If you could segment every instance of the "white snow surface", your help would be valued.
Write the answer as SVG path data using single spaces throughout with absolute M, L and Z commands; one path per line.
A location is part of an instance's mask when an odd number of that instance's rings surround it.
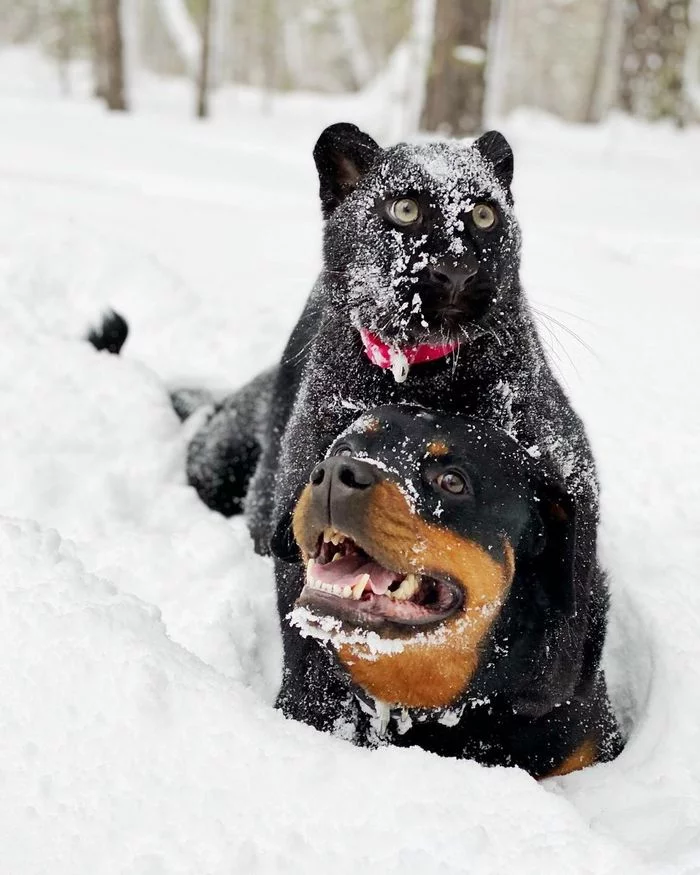
M 14 875 L 288 873 L 674 873 L 700 873 L 700 488 L 697 326 L 700 322 L 700 132 L 638 126 L 618 118 L 599 128 L 575 128 L 527 113 L 502 125 L 516 154 L 516 206 L 524 231 L 524 279 L 533 304 L 581 337 L 541 318 L 554 364 L 589 428 L 602 481 L 602 554 L 610 575 L 613 602 L 608 657 L 613 699 L 631 737 L 618 761 L 539 784 L 522 772 L 439 758 L 416 749 L 366 751 L 284 719 L 272 708 L 281 659 L 270 564 L 255 556 L 241 520 L 227 522 L 202 506 L 182 475 L 187 434 L 170 409 L 166 386 L 185 381 L 221 389 L 235 386 L 277 357 L 319 267 L 320 220 L 310 148 L 324 124 L 355 120 L 381 139 L 385 108 L 378 96 L 330 101 L 299 95 L 273 101 L 273 113 L 261 116 L 255 95 L 241 91 L 218 94 L 212 124 L 190 121 L 191 95 L 184 84 L 150 79 L 138 82 L 138 115 L 108 116 L 81 96 L 59 101 L 53 72 L 24 50 L 0 52 L 0 568 L 0 872 Z M 127 315 L 133 330 L 122 358 L 97 353 L 79 338 L 107 303 Z

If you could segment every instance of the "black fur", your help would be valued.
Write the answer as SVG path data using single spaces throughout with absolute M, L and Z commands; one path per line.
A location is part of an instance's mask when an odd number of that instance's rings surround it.
M 595 468 L 584 429 L 548 364 L 519 280 L 520 230 L 511 205 L 512 151 L 500 133 L 486 133 L 471 148 L 455 142 L 413 146 L 404 144 L 385 150 L 352 125 L 334 125 L 322 134 L 315 150 L 324 216 L 324 267 L 276 370 L 263 378 L 270 404 L 244 431 L 246 441 L 255 424 L 260 456 L 245 504 L 258 551 L 269 553 L 273 531 L 286 531 L 295 499 L 315 464 L 361 410 L 387 404 L 412 404 L 453 414 L 474 416 L 503 428 L 538 458 L 545 478 L 562 485 L 576 508 L 576 552 L 573 559 L 575 579 L 588 582 L 577 590 L 575 607 L 581 622 L 573 630 L 563 612 L 549 616 L 538 643 L 522 657 L 531 712 L 545 712 L 571 697 L 583 669 L 584 643 L 593 635 L 591 605 L 602 597 L 596 554 L 598 504 Z M 325 702 L 337 700 L 338 690 L 329 690 L 326 664 L 283 622 L 284 671 L 279 703 L 286 713 L 321 727 L 333 722 Z M 460 349 L 448 357 L 412 367 L 405 383 L 395 383 L 391 373 L 372 364 L 363 350 L 359 329 L 368 329 L 395 346 L 461 340 Z M 239 494 L 227 498 L 225 488 L 213 502 L 207 484 L 212 476 L 223 484 L 250 476 L 236 461 L 231 471 L 227 461 L 252 457 L 235 451 L 218 455 L 224 471 L 190 462 L 190 478 L 210 504 L 230 514 L 240 506 Z M 302 586 L 302 570 L 277 558 L 279 616 L 286 617 Z M 395 200 L 410 197 L 418 206 L 419 218 L 412 226 L 398 228 L 390 213 Z M 474 203 L 486 204 L 496 211 L 497 223 L 486 232 L 475 225 Z M 225 435 L 227 418 L 239 406 L 235 397 L 212 416 L 208 426 Z M 274 545 L 288 557 L 289 537 L 281 536 Z
M 264 429 L 264 424 L 270 409 L 273 376 L 271 372 L 264 372 L 249 383 L 242 390 L 216 406 L 212 405 L 213 398 L 207 393 L 182 390 L 172 394 L 173 406 L 183 420 L 202 405 L 211 405 L 213 409 L 188 446 L 187 469 L 189 482 L 196 487 L 199 495 L 209 507 L 229 516 L 241 513 L 250 481 L 261 454 L 259 435 Z
M 128 337 L 128 324 L 122 316 L 113 310 L 109 309 L 104 312 L 100 326 L 91 328 L 86 339 L 99 351 L 105 350 L 112 354 L 119 354 Z
M 340 450 L 353 460 L 369 459 L 377 481 L 389 480 L 411 497 L 416 512 L 431 525 L 446 528 L 500 559 L 505 539 L 514 549 L 515 573 L 508 596 L 481 651 L 478 668 L 466 691 L 449 706 L 454 719 L 440 722 L 441 713 L 410 712 L 410 728 L 406 729 L 407 713 L 395 715 L 380 740 L 374 723 L 360 706 L 351 683 L 330 647 L 324 652 L 316 641 L 304 642 L 303 648 L 317 649 L 326 674 L 316 673 L 312 683 L 288 685 L 281 703 L 286 711 L 309 721 L 311 698 L 317 706 L 321 690 L 323 707 L 314 711 L 310 721 L 322 728 L 352 727 L 355 743 L 417 744 L 439 754 L 468 757 L 488 764 L 519 765 L 537 777 L 548 774 L 587 739 L 595 742 L 600 760 L 610 759 L 620 751 L 620 735 L 609 705 L 600 663 L 608 598 L 602 572 L 593 564 L 588 577 L 578 574 L 574 560 L 577 538 L 577 506 L 559 485 L 546 478 L 528 454 L 501 430 L 478 420 L 440 416 L 409 408 L 383 407 L 361 418 L 330 447 L 329 456 Z M 359 531 L 363 530 L 362 502 L 372 502 L 371 489 L 338 488 L 334 504 L 319 496 L 327 522 L 347 531 L 339 521 L 351 508 Z M 540 677 L 539 655 L 548 646 L 571 691 L 566 700 L 559 699 L 557 689 L 548 694 L 551 676 Z M 459 471 L 471 487 L 462 495 L 452 495 L 440 488 L 437 478 L 444 470 Z M 437 459 L 425 451 L 430 441 L 439 439 L 449 451 Z M 565 623 L 567 636 L 550 636 Z M 383 635 L 393 636 L 390 623 Z

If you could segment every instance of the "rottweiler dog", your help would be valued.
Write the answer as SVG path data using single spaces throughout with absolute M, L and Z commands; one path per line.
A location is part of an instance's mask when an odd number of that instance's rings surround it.
M 584 428 L 550 369 L 519 279 L 521 236 L 512 197 L 513 153 L 503 135 L 489 131 L 470 145 L 455 141 L 381 148 L 371 137 L 351 124 L 337 124 L 323 131 L 314 150 L 324 222 L 323 269 L 278 366 L 219 406 L 193 441 L 188 460 L 188 478 L 209 506 L 228 514 L 245 509 L 257 551 L 276 555 L 279 616 L 287 616 L 299 594 L 297 577 L 286 574 L 284 562 L 292 552 L 291 512 L 314 467 L 334 440 L 362 410 L 389 404 L 411 404 L 453 415 L 477 417 L 507 431 L 537 459 L 544 478 L 561 485 L 576 508 L 577 547 L 573 560 L 577 579 L 590 580 L 600 573 L 596 561 L 598 489 L 594 462 Z M 570 649 L 568 671 L 559 670 L 566 648 L 543 643 L 534 663 L 541 675 L 542 695 L 559 704 L 574 694 L 573 679 L 580 675 L 583 648 Z M 299 688 L 293 674 L 300 670 L 293 640 L 285 634 L 285 663 L 280 703 L 290 709 L 289 688 Z M 552 642 L 568 641 L 572 629 L 565 614 L 556 614 L 548 634 Z M 590 587 L 580 591 L 577 607 L 582 624 L 588 623 Z
M 293 531 L 303 565 L 289 566 L 288 583 L 300 594 L 290 617 L 306 638 L 300 637 L 300 670 L 284 691 L 283 708 L 322 728 L 336 731 L 360 744 L 418 745 L 439 754 L 471 758 L 483 763 L 520 766 L 537 778 L 563 774 L 617 755 L 621 743 L 600 664 L 606 620 L 607 594 L 602 574 L 581 575 L 576 566 L 577 508 L 566 491 L 543 476 L 531 456 L 501 429 L 483 421 L 443 416 L 412 408 L 381 407 L 360 417 L 332 446 L 326 459 L 315 466 L 293 512 Z M 545 647 L 551 649 L 555 675 L 538 661 Z M 563 701 L 556 694 L 561 688 L 572 690 Z M 565 623 L 567 636 L 557 633 Z

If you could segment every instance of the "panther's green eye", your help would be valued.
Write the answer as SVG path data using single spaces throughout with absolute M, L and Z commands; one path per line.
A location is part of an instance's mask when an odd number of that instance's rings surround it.
M 490 230 L 496 225 L 497 219 L 496 211 L 489 205 L 485 203 L 477 203 L 474 207 L 472 213 L 472 219 L 477 228 L 484 230 Z
M 408 226 L 416 223 L 420 217 L 420 209 L 417 201 L 411 198 L 401 198 L 390 203 L 388 207 L 388 211 L 391 218 L 398 226 Z

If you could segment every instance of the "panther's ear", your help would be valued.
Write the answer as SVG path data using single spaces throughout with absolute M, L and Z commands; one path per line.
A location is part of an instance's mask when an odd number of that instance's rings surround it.
M 514 162 L 513 153 L 509 143 L 500 132 L 493 130 L 485 133 L 474 142 L 473 147 L 477 149 L 482 156 L 492 164 L 499 180 L 506 189 L 510 189 L 513 177 Z
M 575 569 L 576 543 L 576 507 L 574 499 L 558 484 L 544 481 L 537 486 L 538 531 L 533 542 L 530 574 L 543 588 L 553 609 L 570 618 L 576 615 L 576 592 Z
M 381 150 L 380 146 L 368 135 L 351 123 L 338 123 L 324 129 L 315 146 L 313 154 L 320 181 L 320 196 L 324 218 L 328 218 L 333 211 L 354 189 L 360 179 L 369 169 Z
M 294 537 L 292 526 L 293 514 L 297 501 L 297 495 L 277 517 L 278 520 L 270 540 L 270 551 L 273 556 L 285 562 L 296 563 L 301 561 L 301 551 Z

